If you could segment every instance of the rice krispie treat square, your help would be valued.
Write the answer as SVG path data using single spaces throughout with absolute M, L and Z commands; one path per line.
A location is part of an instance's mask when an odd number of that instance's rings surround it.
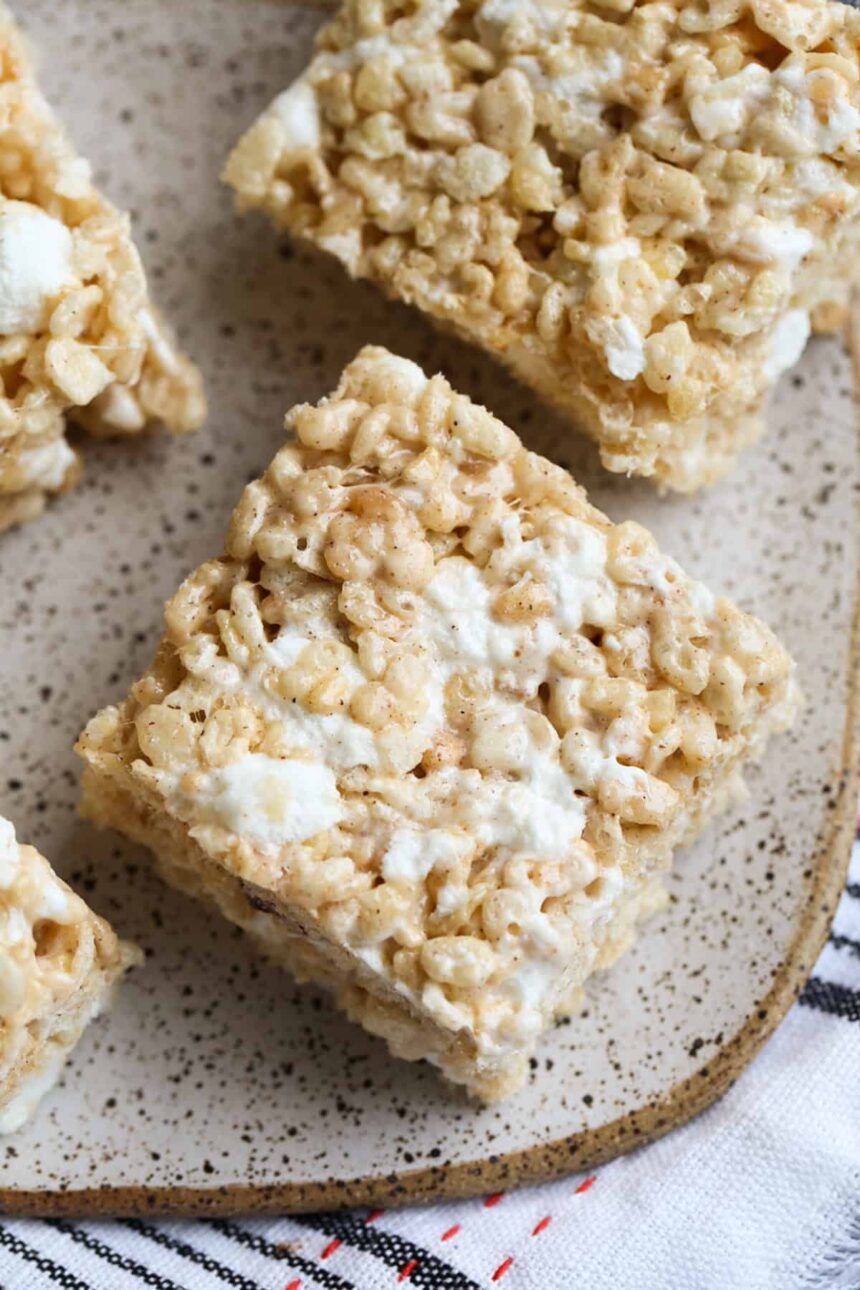
M 143 267 L 131 237 L 129 217 L 117 211 L 92 185 L 89 164 L 77 154 L 40 91 L 26 45 L 9 12 L 0 0 L 0 530 L 40 514 L 48 495 L 73 485 L 79 473 L 78 457 L 64 436 L 67 415 L 95 434 L 134 434 L 156 420 L 179 432 L 197 428 L 206 413 L 201 381 L 192 363 L 180 353 L 149 299 Z
M 168 604 L 164 639 L 153 664 L 123 705 L 98 714 L 81 737 L 85 815 L 151 847 L 167 881 L 212 900 L 298 977 L 331 987 L 341 1008 L 407 1059 L 426 1058 L 482 1098 L 503 1096 L 521 1084 L 537 1041 L 556 1015 L 576 1009 L 585 979 L 630 945 L 635 923 L 661 901 L 659 879 L 677 845 L 694 836 L 727 796 L 739 765 L 789 722 L 796 700 L 792 662 L 767 627 L 687 577 L 639 524 L 609 522 L 562 469 L 526 450 L 512 430 L 436 376 L 379 348 L 366 348 L 347 368 L 334 395 L 287 415 L 296 440 L 281 448 L 263 478 L 247 486 L 231 523 L 224 556 L 197 569 Z
M 338 257 L 352 276 L 368 278 L 499 356 L 518 376 L 567 413 L 597 441 L 604 465 L 614 471 L 654 476 L 664 486 L 687 492 L 716 480 L 761 429 L 763 403 L 777 376 L 799 358 L 811 330 L 833 330 L 843 318 L 849 285 L 860 277 L 860 13 L 846 4 L 806 0 L 347 0 L 319 37 L 319 50 L 306 72 L 277 99 L 235 148 L 225 175 L 245 207 L 262 207 L 276 223 Z
M 120 942 L 108 924 L 89 910 L 85 903 L 55 874 L 46 860 L 32 847 L 18 844 L 13 826 L 0 816 L 0 1134 L 20 1128 L 59 1077 L 63 1064 L 89 1022 L 107 1007 L 119 977 L 142 956 L 134 946 Z

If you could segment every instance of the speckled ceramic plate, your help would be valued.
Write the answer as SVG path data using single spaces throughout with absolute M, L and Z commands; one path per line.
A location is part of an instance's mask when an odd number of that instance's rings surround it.
M 334 264 L 282 247 L 260 220 L 235 218 L 217 175 L 230 144 L 260 109 L 302 67 L 320 13 L 247 0 L 20 0 L 16 6 L 42 49 L 44 83 L 111 195 L 131 209 L 156 292 L 205 370 L 213 411 L 208 429 L 189 439 L 89 445 L 85 482 L 37 523 L 0 539 L 0 807 L 115 924 L 149 952 L 109 1018 L 92 1029 L 34 1126 L 0 1148 L 0 1205 L 26 1212 L 225 1212 L 399 1200 L 474 1192 L 583 1167 L 679 1124 L 722 1092 L 763 1042 L 799 989 L 823 939 L 845 866 L 854 801 L 855 719 L 852 643 L 859 542 L 854 510 L 859 472 L 848 356 L 836 341 L 817 342 L 779 392 L 769 437 L 745 458 L 737 476 L 700 500 L 659 500 L 648 485 L 611 478 L 597 468 L 593 452 L 491 364 L 360 286 L 350 285 Z M 570 466 L 610 515 L 644 521 L 693 572 L 769 620 L 793 649 L 801 668 L 808 704 L 794 736 L 777 741 L 749 779 L 750 797 L 680 860 L 669 911 L 651 925 L 633 954 L 591 988 L 586 1013 L 548 1036 L 525 1091 L 497 1109 L 475 1109 L 427 1070 L 393 1061 L 381 1045 L 347 1024 L 318 996 L 257 961 L 236 931 L 157 883 L 144 853 L 75 821 L 78 770 L 70 746 L 87 717 L 140 673 L 158 636 L 162 602 L 188 570 L 220 548 L 224 525 L 243 484 L 263 467 L 279 444 L 284 409 L 329 390 L 342 366 L 365 340 L 380 342 L 438 368 L 509 421 L 531 445 Z

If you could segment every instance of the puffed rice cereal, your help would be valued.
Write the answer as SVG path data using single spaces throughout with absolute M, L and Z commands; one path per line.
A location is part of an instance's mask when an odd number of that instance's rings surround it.
M 149 300 L 143 267 L 131 238 L 129 217 L 117 211 L 92 185 L 89 164 L 75 152 L 63 128 L 40 92 L 27 48 L 9 12 L 0 0 L 0 530 L 40 514 L 48 495 L 69 488 L 80 476 L 79 457 L 65 437 L 67 416 L 95 434 L 133 435 L 155 420 L 180 433 L 198 427 L 206 413 L 201 381 L 192 363 L 177 350 L 167 328 Z
M 318 52 L 306 72 L 274 101 L 235 149 L 224 175 L 245 207 L 262 207 L 276 223 L 338 257 L 352 275 L 368 278 L 489 350 L 594 437 L 609 470 L 653 476 L 671 489 L 691 491 L 723 475 L 761 430 L 763 401 L 779 375 L 798 359 L 811 331 L 833 330 L 843 319 L 849 287 L 860 278 L 860 14 L 846 4 L 811 0 L 348 0 L 320 34 Z
M 636 922 L 661 904 L 660 878 L 676 846 L 696 835 L 727 796 L 742 762 L 759 754 L 768 735 L 787 726 L 797 701 L 792 662 L 766 626 L 689 578 L 638 523 L 611 524 L 564 470 L 527 451 L 510 428 L 436 377 L 380 348 L 365 348 L 347 368 L 334 395 L 287 414 L 293 435 L 261 478 L 247 486 L 231 521 L 225 555 L 199 567 L 166 606 L 166 632 L 154 663 L 120 708 L 108 707 L 91 721 L 77 747 L 84 760 L 84 814 L 151 847 L 167 881 L 212 900 L 300 979 L 328 985 L 342 1008 L 404 1058 L 425 1058 L 483 1099 L 501 1097 L 521 1084 L 539 1037 L 556 1015 L 576 1009 L 585 980 L 629 947 Z
M 89 1022 L 104 1010 L 121 975 L 141 957 L 136 947 L 119 942 L 109 925 L 90 910 L 52 870 L 49 864 L 34 848 L 18 844 L 13 826 L 0 816 L 0 1133 L 13 1132 L 26 1122 L 59 1076 L 65 1061 Z

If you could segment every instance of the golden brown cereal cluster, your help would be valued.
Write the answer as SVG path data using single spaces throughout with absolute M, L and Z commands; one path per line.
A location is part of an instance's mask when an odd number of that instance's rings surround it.
M 113 983 L 139 957 L 135 948 L 120 943 L 107 923 L 93 914 L 53 871 L 46 860 L 31 847 L 18 845 L 12 825 L 0 816 L 0 1133 L 19 1128 L 58 1074 L 63 1062 L 88 1022 L 106 1005 Z
M 759 431 L 762 402 L 778 375 L 798 358 L 811 329 L 830 330 L 840 323 L 851 280 L 860 277 L 860 13 L 845 4 L 806 0 L 355 0 L 347 0 L 319 37 L 319 51 L 307 71 L 273 103 L 236 148 L 225 173 L 244 205 L 263 207 L 275 222 L 336 255 L 353 275 L 368 277 L 489 349 L 590 432 L 610 470 L 650 475 L 684 492 L 715 480 Z
M 451 1077 L 490 1097 L 518 1084 L 539 1033 L 591 973 L 627 946 L 636 916 L 654 906 L 654 875 L 668 866 L 672 849 L 721 804 L 736 768 L 791 718 L 796 698 L 790 659 L 765 626 L 691 580 L 637 523 L 611 524 L 564 471 L 526 450 L 511 430 L 448 384 L 384 350 L 367 347 L 346 370 L 336 392 L 316 406 L 300 405 L 286 419 L 297 440 L 281 449 L 262 479 L 248 486 L 232 520 L 225 555 L 194 572 L 166 607 L 166 635 L 155 662 L 122 709 L 100 713 L 82 737 L 87 813 L 153 845 L 178 882 L 202 888 L 302 974 L 334 982 L 351 1011 L 409 1056 L 431 1056 Z M 457 1053 L 431 1050 L 428 1026 L 460 1044 Z M 287 950 L 303 937 L 311 960 Z
M 197 427 L 206 409 L 199 375 L 186 357 L 179 353 L 148 298 L 145 274 L 131 238 L 128 217 L 117 212 L 92 186 L 89 164 L 78 156 L 40 92 L 22 39 L 6 9 L 0 4 L 0 529 L 39 514 L 47 494 L 69 487 L 79 474 L 78 459 L 64 437 L 66 413 L 98 434 L 132 434 L 154 419 L 179 432 Z

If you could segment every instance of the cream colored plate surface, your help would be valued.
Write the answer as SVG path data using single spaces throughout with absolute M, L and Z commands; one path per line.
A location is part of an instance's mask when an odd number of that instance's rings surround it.
M 746 1062 L 797 990 L 822 938 L 843 863 L 852 807 L 847 734 L 858 540 L 854 509 L 858 472 L 848 359 L 836 341 L 817 342 L 780 389 L 769 437 L 745 459 L 737 476 L 701 500 L 660 501 L 649 487 L 601 474 L 592 451 L 490 363 L 344 277 L 334 264 L 284 248 L 258 218 L 237 219 L 217 176 L 234 137 L 305 62 L 320 14 L 247 0 L 28 0 L 16 6 L 41 48 L 44 85 L 113 198 L 132 209 L 154 290 L 206 371 L 213 412 L 208 429 L 192 438 L 88 446 L 86 482 L 34 525 L 0 539 L 0 807 L 148 956 L 111 1017 L 93 1029 L 34 1127 L 0 1147 L 2 1204 L 31 1210 L 254 1209 L 463 1192 L 580 1166 L 678 1122 L 711 1099 Z M 489 404 L 535 447 L 570 466 L 614 518 L 636 517 L 693 571 L 772 622 L 799 659 L 808 703 L 795 735 L 777 742 L 749 781 L 752 796 L 683 858 L 671 886 L 673 903 L 622 965 L 592 987 L 587 1013 L 549 1036 L 525 1092 L 497 1109 L 476 1110 L 424 1069 L 392 1062 L 382 1046 L 343 1022 L 317 997 L 257 961 L 234 931 L 158 885 L 142 852 L 75 822 L 77 766 L 70 747 L 85 719 L 104 702 L 119 698 L 155 646 L 163 599 L 196 563 L 217 551 L 232 504 L 280 443 L 283 410 L 330 388 L 342 366 L 366 340 L 402 350 Z

